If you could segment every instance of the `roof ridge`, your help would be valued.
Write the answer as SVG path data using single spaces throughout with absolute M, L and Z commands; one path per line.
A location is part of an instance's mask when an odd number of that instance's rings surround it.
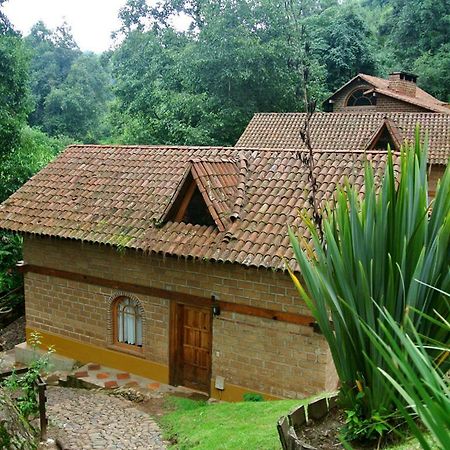
M 248 169 L 248 162 L 246 158 L 241 155 L 239 162 L 239 182 L 237 188 L 237 194 L 234 205 L 234 209 L 229 219 L 233 222 L 241 218 L 240 215 L 244 200 L 246 189 L 246 185 Z
M 161 149 L 180 149 L 184 150 L 201 149 L 233 150 L 236 148 L 232 146 L 212 146 L 204 145 L 206 146 L 196 145 L 163 145 L 131 144 L 107 144 L 70 144 L 65 148 L 82 148 L 86 147 L 95 148 L 138 148 Z
M 344 115 L 355 116 L 353 115 L 366 116 L 374 116 L 378 115 L 383 116 L 387 115 L 390 116 L 412 116 L 410 117 L 427 115 L 435 117 L 442 116 L 448 116 L 448 113 L 444 112 L 417 112 L 395 111 L 390 112 L 378 111 L 348 111 L 330 112 L 318 111 L 313 114 L 313 116 L 317 116 L 317 115 L 330 117 L 338 115 L 340 116 Z M 280 116 L 285 115 L 306 115 L 306 112 L 257 112 L 253 116 L 276 115 Z
M 242 146 L 228 147 L 193 146 L 190 147 L 183 147 L 183 150 L 221 150 L 223 149 L 236 151 L 253 153 L 254 152 L 276 153 L 283 152 L 295 152 L 300 150 L 294 147 L 277 148 L 271 147 Z M 237 161 L 233 160 L 233 156 L 229 155 L 225 156 L 217 155 L 210 155 L 205 157 L 199 156 L 194 156 L 188 160 L 191 162 L 226 163 L 236 163 Z M 339 153 L 362 152 L 365 150 L 352 150 L 322 149 L 313 150 L 318 153 Z M 86 146 L 81 145 L 81 147 L 108 148 L 128 148 L 131 147 L 126 145 L 104 146 L 98 146 L 90 144 Z M 154 149 L 167 149 L 167 147 L 163 147 L 155 146 Z M 132 148 L 149 148 L 146 146 L 136 146 Z M 66 148 L 80 147 L 78 143 L 75 147 L 71 145 Z M 179 147 L 169 147 L 169 149 L 175 150 Z M 220 156 L 225 159 L 219 160 Z

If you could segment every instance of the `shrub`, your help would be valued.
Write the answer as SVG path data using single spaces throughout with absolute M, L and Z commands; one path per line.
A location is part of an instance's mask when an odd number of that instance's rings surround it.
M 262 395 L 257 393 L 247 392 L 249 393 L 244 393 L 243 396 L 244 401 L 249 402 L 259 402 L 264 401 L 264 399 Z
M 431 289 L 417 280 L 445 291 L 450 288 L 449 255 L 450 227 L 450 173 L 448 167 L 440 183 L 434 203 L 430 209 L 428 202 L 427 173 L 427 145 L 421 145 L 417 129 L 415 146 L 404 146 L 401 151 L 399 180 L 396 184 L 394 157 L 389 150 L 385 173 L 378 191 L 371 166 L 367 164 L 365 171 L 365 195 L 361 198 L 356 190 L 348 184 L 337 192 L 335 204 L 326 206 L 323 219 L 324 241 L 320 240 L 311 218 L 305 217 L 312 239 L 312 245 L 290 230 L 291 242 L 304 282 L 291 273 L 292 278 L 300 294 L 311 310 L 328 342 L 341 384 L 340 392 L 342 404 L 362 425 L 358 428 L 352 419 L 349 435 L 353 437 L 374 437 L 385 432 L 385 423 L 390 421 L 395 410 L 390 389 L 386 388 L 385 378 L 377 367 L 390 373 L 392 369 L 385 363 L 379 349 L 365 333 L 365 323 L 384 341 L 385 334 L 383 326 L 385 319 L 379 308 L 386 310 L 397 323 L 403 323 L 407 309 L 411 323 L 420 335 L 431 337 L 442 342 L 448 341 L 450 333 L 430 321 L 424 320 L 422 313 L 430 315 L 434 309 L 444 317 L 448 317 L 449 306 L 440 291 Z M 427 351 L 433 358 L 437 351 L 427 347 Z
M 32 424 L 32 420 L 37 417 L 39 409 L 38 404 L 38 396 L 36 384 L 40 375 L 48 369 L 50 355 L 54 352 L 53 348 L 49 348 L 48 351 L 30 364 L 26 373 L 22 375 L 18 375 L 14 372 L 0 383 L 0 406 L 5 413 L 4 419 L 0 424 L 0 448 L 7 448 L 29 450 L 35 450 L 38 446 L 38 433 Z M 37 333 L 32 333 L 30 340 L 32 347 L 36 350 L 41 343 L 41 336 Z

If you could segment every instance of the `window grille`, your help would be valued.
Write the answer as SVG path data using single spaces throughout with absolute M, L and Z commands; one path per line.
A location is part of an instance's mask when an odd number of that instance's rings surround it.
M 142 328 L 142 317 L 138 301 L 127 297 L 122 297 L 117 300 L 114 310 L 116 327 L 116 331 L 115 336 L 118 343 L 141 347 L 143 343 Z

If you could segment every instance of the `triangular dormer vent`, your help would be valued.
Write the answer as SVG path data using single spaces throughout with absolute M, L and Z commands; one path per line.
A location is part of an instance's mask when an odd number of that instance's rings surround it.
M 378 128 L 373 134 L 369 140 L 366 146 L 366 150 L 387 150 L 388 146 L 390 146 L 391 150 L 396 151 L 400 150 L 402 140 L 402 136 L 400 131 L 393 121 L 389 119 L 385 118 Z
M 180 183 L 162 217 L 162 221 L 184 222 L 195 225 L 210 226 L 216 226 L 221 231 L 225 231 L 231 223 L 230 216 L 237 192 L 237 187 L 239 180 L 239 169 L 236 163 L 231 160 L 212 161 L 208 160 L 191 160 L 184 174 Z

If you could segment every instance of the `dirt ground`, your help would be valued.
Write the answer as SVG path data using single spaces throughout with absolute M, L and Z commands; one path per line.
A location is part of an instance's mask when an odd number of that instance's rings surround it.
M 344 448 L 339 438 L 340 430 L 345 424 L 345 412 L 337 408 L 319 421 L 310 420 L 307 425 L 299 427 L 296 431 L 297 435 L 304 443 L 308 444 L 317 449 L 335 449 L 339 450 Z M 351 441 L 351 448 L 355 450 L 369 450 L 382 449 L 392 444 L 394 442 L 380 442 L 377 438 L 372 441 L 363 443 L 355 441 Z
M 15 345 L 25 341 L 25 317 L 23 316 L 17 319 L 2 329 L 0 331 L 0 351 L 6 351 L 12 349 Z

